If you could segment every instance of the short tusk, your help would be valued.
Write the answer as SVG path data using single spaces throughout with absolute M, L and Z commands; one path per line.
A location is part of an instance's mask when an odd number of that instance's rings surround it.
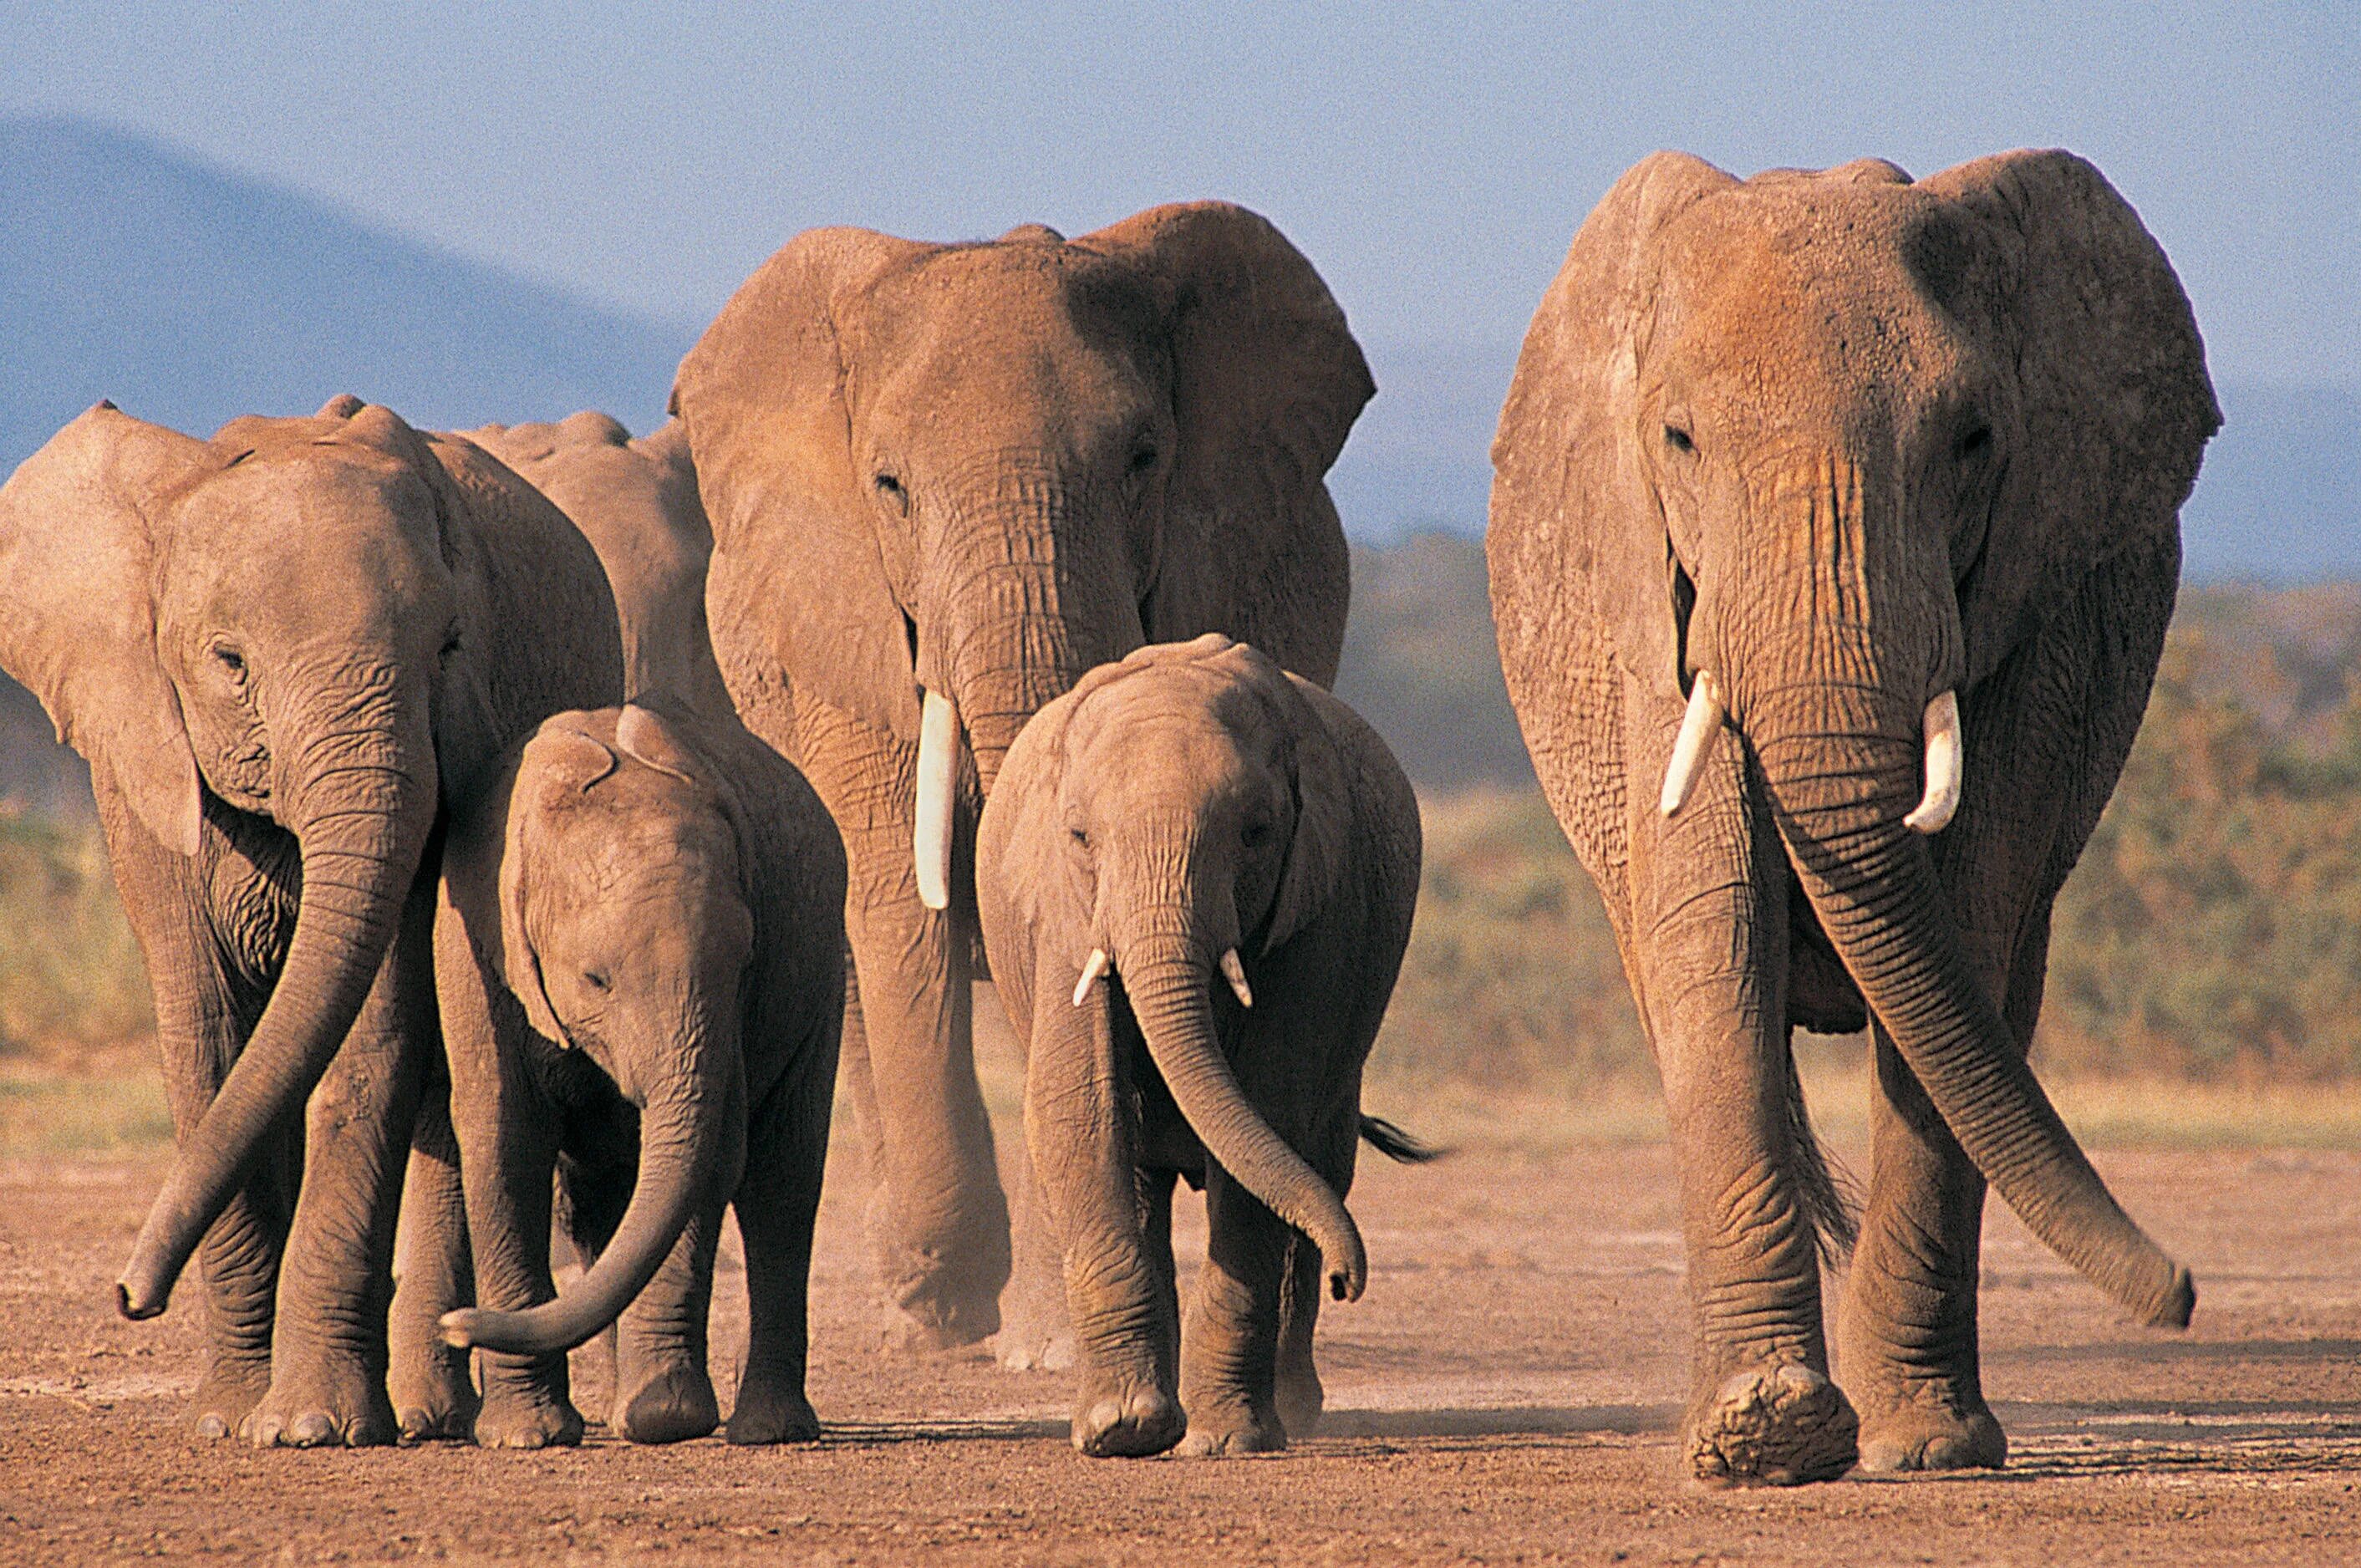
M 1092 988 L 1107 974 L 1110 965 L 1109 956 L 1104 948 L 1093 948 L 1088 956 L 1072 995 L 1072 1004 L 1078 1008 L 1085 1005 Z
M 1922 801 L 1904 818 L 1908 828 L 1928 836 L 1942 831 L 1952 820 L 1960 799 L 1963 773 L 1963 746 L 1956 691 L 1947 689 L 1929 703 L 1925 712 L 1925 784 Z
M 1693 792 L 1698 772 L 1724 722 L 1727 711 L 1710 672 L 1699 671 L 1693 683 L 1690 696 L 1664 777 L 1660 803 L 1663 815 L 1669 817 L 1679 812 Z
M 916 791 L 914 842 L 915 871 L 920 902 L 928 908 L 939 911 L 949 907 L 953 803 L 960 757 L 960 728 L 956 707 L 947 696 L 928 689 L 924 696 Z
M 1225 950 L 1220 960 L 1221 972 L 1227 981 L 1242 1007 L 1251 1009 L 1254 1004 L 1253 996 L 1237 948 L 1232 948 Z

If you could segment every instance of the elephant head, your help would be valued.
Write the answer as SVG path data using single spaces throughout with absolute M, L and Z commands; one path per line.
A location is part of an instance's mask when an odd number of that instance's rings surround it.
M 741 682 L 783 669 L 799 690 L 922 750 L 917 785 L 917 885 L 929 906 L 947 904 L 951 803 L 967 748 L 985 791 L 1025 719 L 1093 666 L 1148 641 L 1218 627 L 1246 636 L 1281 627 L 1314 679 L 1330 679 L 1345 608 L 1345 545 L 1322 479 L 1374 385 L 1341 313 L 1311 265 L 1265 220 L 1231 205 L 1209 203 L 1156 208 L 1073 241 L 1032 225 L 987 244 L 924 245 L 853 228 L 809 231 L 779 251 L 734 297 L 679 367 L 673 406 L 686 427 L 716 547 L 709 594 L 725 673 Z
M 631 705 L 613 714 L 564 713 L 545 722 L 522 752 L 504 813 L 487 812 L 484 831 L 500 844 L 496 856 L 482 852 L 472 829 L 453 839 L 451 894 L 537 1036 L 552 1049 L 581 1051 L 641 1113 L 638 1179 L 613 1238 L 581 1282 L 553 1302 L 523 1311 L 467 1310 L 445 1314 L 443 1332 L 449 1343 L 537 1355 L 573 1348 L 609 1324 L 654 1275 L 692 1216 L 735 1190 L 745 1153 L 746 1088 L 741 996 L 756 935 L 736 800 L 657 711 Z
M 0 487 L 0 665 L 32 689 L 110 795 L 156 843 L 183 857 L 207 853 L 203 825 L 221 806 L 270 819 L 299 840 L 302 881 L 292 936 L 265 1012 L 152 1208 L 119 1290 L 127 1315 L 152 1316 L 270 1126 L 308 1095 L 354 1021 L 386 954 L 443 799 L 491 758 L 525 700 L 487 647 L 504 609 L 474 521 L 488 509 L 508 509 L 548 526 L 550 580 L 597 583 L 598 605 L 551 587 L 547 603 L 584 622 L 566 646 L 619 663 L 602 580 L 584 543 L 544 501 L 472 446 L 416 433 L 389 411 L 340 397 L 313 418 L 239 420 L 202 442 L 98 405 L 68 425 Z
M 2114 551 L 2177 548 L 2177 514 L 2218 418 L 2191 311 L 2161 250 L 2095 169 L 2063 152 L 2017 152 L 1968 163 L 1920 182 L 1875 159 L 1814 175 L 1782 170 L 1743 183 L 1690 157 L 1659 153 L 1626 173 L 1584 225 L 1529 334 L 1500 427 L 1489 549 L 1505 656 L 1512 674 L 1545 658 L 1542 593 L 1584 595 L 1623 676 L 1624 699 L 1686 712 L 1660 803 L 1675 813 L 1714 738 L 1746 748 L 1810 907 L 1851 977 L 1970 1157 L 2039 1237 L 2147 1321 L 2187 1321 L 2189 1282 L 2119 1210 L 2045 1097 L 1971 965 L 1925 841 L 1949 821 L 1977 737 L 1960 729 L 1960 697 L 1991 676 Z
M 1012 888 L 1033 914 L 1030 963 L 1038 1005 L 1104 1005 L 1105 976 L 1118 976 L 1152 1060 L 1208 1154 L 1241 1185 L 1320 1247 L 1337 1299 L 1358 1298 L 1367 1277 L 1362 1237 L 1337 1194 L 1269 1125 L 1241 1089 L 1223 1046 L 1215 991 L 1253 1006 L 1251 973 L 1300 936 L 1344 886 L 1352 806 L 1334 739 L 1288 675 L 1255 649 L 1209 633 L 1188 643 L 1152 645 L 1092 672 L 1023 732 L 1007 759 L 1012 789 L 988 809 L 980 850 L 998 904 Z

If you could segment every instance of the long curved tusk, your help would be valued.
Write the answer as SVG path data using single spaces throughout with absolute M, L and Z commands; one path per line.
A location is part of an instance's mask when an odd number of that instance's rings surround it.
M 952 833 L 952 810 L 960 756 L 960 727 L 956 707 L 947 696 L 928 689 L 924 696 L 917 778 L 914 857 L 918 895 L 925 907 L 939 911 L 949 907 Z
M 1724 724 L 1728 713 L 1710 672 L 1699 671 L 1693 683 L 1690 696 L 1665 774 L 1660 799 L 1661 811 L 1667 818 L 1676 814 L 1691 796 L 1699 768 Z
M 1093 948 L 1088 956 L 1072 995 L 1072 1004 L 1079 1009 L 1086 1003 L 1092 988 L 1108 972 L 1110 966 L 1109 955 L 1104 948 Z
M 1254 998 L 1237 949 L 1234 947 L 1225 950 L 1220 960 L 1221 970 L 1243 1008 L 1252 1009 Z
M 1943 830 L 1952 820 L 1960 799 L 1963 773 L 1963 745 L 1957 696 L 1954 690 L 1946 690 L 1929 703 L 1925 712 L 1925 786 L 1921 802 L 1905 817 L 1905 825 L 1921 834 L 1931 835 Z

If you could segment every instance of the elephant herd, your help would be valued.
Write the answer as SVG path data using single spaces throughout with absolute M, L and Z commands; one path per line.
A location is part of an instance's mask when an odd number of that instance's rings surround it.
M 1074 240 L 1030 225 L 987 243 L 928 245 L 847 228 L 801 234 L 748 280 L 680 365 L 664 428 L 638 441 L 604 415 L 445 434 L 344 396 L 307 418 L 239 418 L 201 440 L 96 405 L 0 486 L 0 658 L 89 762 L 115 875 L 148 965 L 178 1151 L 117 1287 L 126 1315 L 154 1316 L 196 1257 L 210 1321 L 198 1430 L 296 1447 L 449 1437 L 523 1448 L 580 1440 L 566 1353 L 613 1326 L 616 1433 L 767 1443 L 818 1435 L 804 1378 L 813 1223 L 839 1085 L 874 1190 L 869 1224 L 888 1346 L 1075 1367 L 1074 1443 L 1092 1455 L 1269 1451 L 1318 1422 L 1317 1307 L 1360 1294 L 1369 1266 L 1345 1201 L 1360 1142 L 1413 1160 L 1428 1151 L 1359 1110 L 1360 1080 L 1408 940 L 1421 864 L 1417 802 L 1382 740 L 1333 695 L 1348 601 L 1346 541 L 1323 480 L 1375 385 L 1341 310 L 1308 260 L 1263 218 L 1210 202 L 1159 207 Z M 2118 1207 L 2027 1069 L 2055 897 L 2111 793 L 2144 708 L 2177 588 L 2180 509 L 2218 418 L 2191 307 L 2159 247 L 2095 168 L 2064 152 L 2014 152 L 1916 181 L 1882 160 L 1741 180 L 1676 153 L 1633 167 L 1585 221 L 1532 323 L 1499 423 L 1487 557 L 1508 686 L 1549 802 L 1603 897 L 1664 1082 L 1679 1177 L 1695 1344 L 1681 1464 L 1712 1485 L 2001 1464 L 2006 1442 L 1979 1387 L 1975 1288 L 1984 1188 L 2142 1322 L 2185 1324 L 2194 1286 Z M 1832 1179 L 1805 1117 L 1789 1035 L 1871 1029 L 1876 1056 L 1873 1173 L 1857 1204 Z M 1026 1146 L 1005 1197 L 971 1048 L 972 984 L 991 981 L 1026 1047 Z M 707 1370 L 706 1321 L 725 1210 L 743 1236 L 751 1341 L 726 1428 Z M 1170 1232 L 1175 1179 L 1205 1190 L 1211 1241 L 1183 1328 Z M 1820 1282 L 1842 1268 L 1833 1382 Z M 588 1266 L 555 1287 L 554 1228 Z

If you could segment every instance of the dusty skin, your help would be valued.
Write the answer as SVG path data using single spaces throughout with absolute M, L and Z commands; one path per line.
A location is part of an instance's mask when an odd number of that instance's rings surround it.
M 1686 1375 L 1679 1248 L 1668 1150 L 1599 1145 L 1557 1150 L 1471 1149 L 1422 1170 L 1368 1161 L 1353 1199 L 1373 1260 L 1367 1297 L 1321 1322 L 1332 1431 L 1275 1457 L 1235 1461 L 1084 1461 L 1067 1445 L 1064 1377 L 1003 1373 L 983 1358 L 919 1368 L 873 1355 L 867 1261 L 840 1166 L 822 1212 L 810 1393 L 829 1427 L 821 1445 L 748 1453 L 710 1439 L 664 1450 L 629 1446 L 596 1427 L 580 1451 L 501 1454 L 453 1446 L 307 1455 L 194 1442 L 181 1428 L 202 1346 L 192 1301 L 144 1326 L 114 1316 L 106 1287 L 162 1170 L 159 1159 L 0 1164 L 0 1562 L 64 1563 L 160 1556 L 229 1561 L 769 1561 L 796 1563 L 2328 1563 L 2361 1554 L 2361 1156 L 2311 1152 L 2099 1152 L 2103 1175 L 2196 1270 L 2205 1294 L 2189 1335 L 2136 1331 L 1993 1205 L 1982 1294 L 1989 1388 L 2015 1451 L 2000 1476 L 1843 1482 L 1786 1492 L 1700 1492 L 1677 1478 L 1673 1432 Z M 735 1247 L 724 1252 L 715 1378 L 727 1398 L 744 1328 Z M 1184 1271 L 1202 1254 L 1202 1205 L 1190 1204 L 1178 1247 Z M 598 1388 L 577 1387 L 584 1409 L 603 1409 Z

